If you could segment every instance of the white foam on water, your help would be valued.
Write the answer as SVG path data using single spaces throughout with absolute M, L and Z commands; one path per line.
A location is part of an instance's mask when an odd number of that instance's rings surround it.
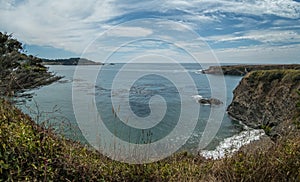
M 197 74 L 202 74 L 202 71 L 204 70 L 200 69 L 194 72 Z
M 203 96 L 199 95 L 193 95 L 192 98 L 195 99 L 198 103 L 199 100 L 203 98 Z
M 220 159 L 225 157 L 226 156 L 231 156 L 236 152 L 243 146 L 250 143 L 250 142 L 258 140 L 265 134 L 264 130 L 251 129 L 249 130 L 243 131 L 240 133 L 228 138 L 226 138 L 217 146 L 215 150 L 203 150 L 200 152 L 200 156 L 201 155 L 207 159 Z

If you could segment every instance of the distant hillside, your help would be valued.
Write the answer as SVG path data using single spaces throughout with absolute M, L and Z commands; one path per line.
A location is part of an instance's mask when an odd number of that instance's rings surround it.
M 103 63 L 96 62 L 83 58 L 70 58 L 68 59 L 42 59 L 44 65 L 102 65 Z
M 207 74 L 215 74 L 234 75 L 243 76 L 247 74 L 248 72 L 262 70 L 275 70 L 273 69 L 284 70 L 289 69 L 300 70 L 300 65 L 298 64 L 284 64 L 280 65 L 274 64 L 270 64 L 266 65 L 238 65 L 220 66 L 211 66 L 207 69 L 202 71 L 202 73 Z

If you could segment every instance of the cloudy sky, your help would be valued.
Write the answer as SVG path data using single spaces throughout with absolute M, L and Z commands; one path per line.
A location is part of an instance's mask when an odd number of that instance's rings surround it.
M 185 61 L 184 53 L 208 62 L 216 58 L 221 62 L 234 63 L 238 62 L 255 63 L 300 63 L 300 0 L 144 0 L 21 0 L 0 0 L 0 31 L 11 33 L 18 39 L 23 42 L 28 53 L 46 58 L 61 58 L 81 56 L 98 61 L 102 61 L 108 57 L 117 61 L 128 59 L 135 59 L 146 54 L 157 55 L 168 57 L 173 56 Z

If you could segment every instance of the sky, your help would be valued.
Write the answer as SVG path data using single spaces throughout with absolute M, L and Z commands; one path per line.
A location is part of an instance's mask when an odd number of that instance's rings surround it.
M 180 62 L 189 61 L 195 59 L 205 62 L 213 62 L 217 60 L 222 63 L 300 63 L 300 0 L 144 0 L 22 0 L 0 0 L 0 32 L 14 33 L 13 36 L 22 42 L 28 54 L 50 59 L 74 57 L 84 57 L 95 61 L 108 62 L 116 62 L 140 60 L 151 60 L 151 57 L 159 56 L 174 59 Z

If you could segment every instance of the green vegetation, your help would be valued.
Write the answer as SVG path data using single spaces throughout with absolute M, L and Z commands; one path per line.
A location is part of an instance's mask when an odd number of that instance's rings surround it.
M 36 124 L 32 119 L 13 106 L 7 101 L 0 99 L 0 181 L 300 181 L 300 134 L 298 130 L 291 133 L 279 139 L 267 150 L 260 149 L 242 150 L 231 157 L 219 160 L 207 160 L 200 156 L 196 155 L 192 155 L 185 152 L 176 154 L 161 161 L 148 164 L 131 165 L 111 160 L 89 147 L 76 142 L 65 139 L 64 137 L 54 133 L 53 129 L 44 127 Z M 53 82 L 59 78 L 47 72 L 47 69 L 41 65 L 41 60 L 35 57 L 26 55 L 22 53 L 22 44 L 9 35 L 0 33 L 0 95 L 7 94 L 27 88 L 31 88 Z M 299 71 L 287 70 L 275 71 L 262 71 L 255 73 L 261 75 L 265 79 L 271 81 L 278 79 L 291 79 L 294 81 L 299 81 Z M 300 102 L 296 106 L 300 109 Z M 280 74 L 284 72 L 288 72 L 288 74 Z
M 248 82 L 249 84 L 254 85 L 260 81 L 262 81 L 263 82 L 265 87 L 264 89 L 268 89 L 271 88 L 271 83 L 276 80 L 278 82 L 292 82 L 296 83 L 300 81 L 300 70 L 289 69 L 281 70 L 277 69 L 275 70 L 262 70 L 251 72 L 251 74 L 246 75 L 245 78 Z M 257 88 L 252 88 L 255 89 Z
M 300 180 L 300 137 L 298 133 L 292 134 L 281 139 L 267 151 L 257 150 L 253 152 L 247 151 L 242 151 L 231 157 L 216 161 L 203 159 L 201 156 L 194 156 L 184 152 L 170 157 L 161 161 L 149 164 L 132 165 L 113 161 L 87 146 L 83 146 L 78 143 L 67 140 L 53 133 L 52 129 L 46 129 L 37 125 L 27 116 L 6 101 L 0 100 L 0 181 L 32 181 L 36 180 L 41 181 L 47 181 L 51 180 L 60 181 L 198 181 L 202 180 L 207 181 L 258 181 L 265 180 L 282 181 L 286 180 L 295 181 Z
M 226 158 L 219 162 L 222 164 L 220 165 L 219 172 L 217 169 L 216 173 L 224 177 L 223 180 L 226 181 L 300 181 L 300 145 L 299 134 L 296 135 L 291 135 L 287 137 L 283 138 L 279 141 L 267 151 L 258 151 L 251 153 L 240 152 L 235 155 L 231 158 Z
M 13 107 L 6 101 L 1 101 L 0 106 L 0 138 L 1 142 L 0 149 L 0 175 L 3 180 L 45 180 L 47 181 L 53 179 L 61 181 L 73 180 L 78 181 L 85 180 L 87 181 L 92 180 L 103 181 L 101 180 L 126 181 L 159 180 L 192 179 L 196 180 L 202 177 L 205 168 L 201 168 L 201 159 L 190 156 L 186 154 L 177 155 L 170 159 L 164 161 L 146 165 L 131 165 L 113 161 L 103 156 L 97 152 L 74 142 L 66 140 L 53 134 L 52 130 L 47 130 L 37 125 L 27 116 L 23 114 L 17 109 Z M 210 166 L 206 166 L 208 169 Z
M 251 76 L 257 78 L 261 80 L 266 81 L 281 80 L 283 79 L 288 80 L 292 80 L 297 78 L 300 74 L 300 70 L 296 70 L 292 69 L 280 70 L 277 69 L 273 70 L 264 70 L 256 71 L 251 74 Z
M 294 121 L 295 126 L 296 124 L 297 129 L 300 129 L 300 102 L 299 100 L 296 104 L 297 111 L 298 111 L 296 115 Z M 299 97 L 300 97 L 300 89 L 296 91 Z
M 217 74 L 232 75 L 243 76 L 250 72 L 254 71 L 267 70 L 286 70 L 291 69 L 296 70 L 300 70 L 300 65 L 298 64 L 285 64 L 281 65 L 275 64 L 268 64 L 264 65 L 237 65 L 219 66 L 210 66 L 209 69 L 201 71 L 206 74 Z
M 259 128 L 263 129 L 266 134 L 266 135 L 270 135 L 272 128 L 270 126 L 266 125 L 263 125 Z
M 298 101 L 296 105 L 296 106 L 300 112 L 300 101 Z M 300 90 L 297 90 L 297 93 L 300 97 Z
M 10 35 L 0 32 L 0 71 L 1 69 L 0 76 L 0 95 L 14 95 L 15 92 L 25 89 L 32 88 L 51 83 L 61 78 L 57 77 L 47 71 L 47 68 L 41 65 L 42 61 L 41 59 L 31 55 L 27 55 L 23 53 L 23 48 L 21 43 L 15 39 Z

